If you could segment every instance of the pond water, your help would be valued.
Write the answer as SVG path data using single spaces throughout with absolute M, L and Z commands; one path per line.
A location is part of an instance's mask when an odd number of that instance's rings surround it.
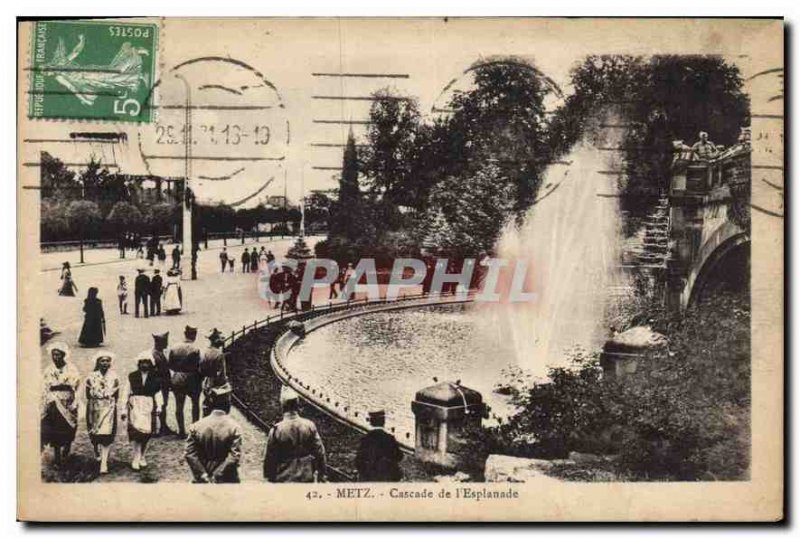
M 338 409 L 349 408 L 347 415 L 366 424 L 366 411 L 383 408 L 387 414 L 387 429 L 394 428 L 399 441 L 413 445 L 414 417 L 410 407 L 416 391 L 435 383 L 434 376 L 440 381 L 460 381 L 463 385 L 480 391 L 493 414 L 506 417 L 511 411 L 505 397 L 494 392 L 495 384 L 501 380 L 503 370 L 516 364 L 513 344 L 506 345 L 483 326 L 484 322 L 471 306 L 452 305 L 419 308 L 367 314 L 332 323 L 312 332 L 292 349 L 284 365 L 291 374 L 310 384 L 322 398 L 316 397 L 318 402 L 331 407 L 338 402 Z

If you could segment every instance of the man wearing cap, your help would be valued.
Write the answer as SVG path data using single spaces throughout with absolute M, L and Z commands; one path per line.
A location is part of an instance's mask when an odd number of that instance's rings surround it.
M 143 313 L 145 318 L 149 317 L 148 310 L 148 297 L 150 293 L 150 279 L 145 273 L 145 268 L 138 268 L 137 270 L 138 274 L 134 282 L 135 304 L 135 317 L 138 318 L 141 304 L 143 308 Z
M 162 403 L 159 415 L 160 429 L 158 433 L 159 436 L 169 435 L 174 433 L 167 427 L 167 409 L 169 398 L 171 379 L 171 375 L 166 354 L 169 338 L 169 331 L 162 334 L 153 334 L 153 347 L 150 351 L 155 365 L 154 373 L 159 380 L 162 399 Z
M 199 372 L 200 351 L 195 342 L 197 334 L 197 328 L 186 325 L 184 333 L 185 339 L 183 343 L 171 348 L 168 355 L 168 364 L 171 371 L 171 386 L 176 402 L 176 417 L 180 436 L 185 436 L 184 408 L 186 397 L 190 397 L 192 404 L 192 423 L 196 422 L 200 417 L 200 405 L 201 380 Z
M 384 430 L 385 420 L 385 410 L 369 411 L 369 421 L 372 428 L 361 440 L 356 459 L 356 464 L 359 482 L 399 482 L 402 478 L 402 473 L 399 465 L 403 455 L 395 438 Z
M 225 358 L 222 348 L 224 342 L 221 332 L 215 327 L 207 337 L 210 343 L 210 347 L 205 350 L 200 359 L 198 370 L 202 380 L 202 393 L 204 397 L 203 406 L 203 416 L 208 416 L 212 409 L 212 403 L 218 392 L 219 387 L 225 386 L 228 382 L 226 372 Z
M 299 395 L 293 390 L 285 386 L 281 396 L 281 405 L 283 412 L 283 419 L 271 428 L 268 434 L 263 469 L 264 478 L 270 482 L 323 482 L 325 477 L 326 462 L 325 449 L 316 427 L 312 421 L 299 416 Z
M 223 392 L 230 394 L 230 386 L 221 390 L 220 397 L 215 399 L 211 413 L 207 416 L 191 425 L 187 436 L 184 455 L 193 475 L 195 483 L 239 483 L 238 469 L 241 457 L 241 446 L 242 440 L 241 429 L 238 423 L 228 414 L 230 410 L 230 398 L 225 398 Z
M 157 267 L 154 271 L 154 275 L 150 282 L 149 295 L 150 293 L 150 316 L 160 316 L 161 312 L 161 298 L 163 290 L 163 280 L 160 274 L 160 270 Z

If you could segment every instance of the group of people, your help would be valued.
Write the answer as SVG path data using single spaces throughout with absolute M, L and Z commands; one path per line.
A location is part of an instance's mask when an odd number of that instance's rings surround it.
M 111 449 L 116 439 L 119 423 L 127 421 L 128 439 L 132 446 L 131 468 L 136 471 L 147 467 L 146 453 L 149 441 L 155 436 L 176 435 L 167 427 L 167 408 L 172 392 L 179 438 L 185 439 L 184 457 L 195 483 L 238 483 L 242 451 L 242 428 L 230 415 L 232 388 L 228 378 L 222 335 L 216 328 L 208 335 L 209 347 L 201 350 L 196 343 L 197 327 L 185 326 L 183 343 L 169 347 L 169 333 L 153 335 L 153 348 L 138 354 L 136 367 L 123 382 L 113 367 L 115 355 L 107 350 L 95 354 L 93 371 L 82 380 L 78 370 L 69 362 L 70 348 L 62 342 L 51 343 L 46 349 L 53 363 L 45 369 L 41 418 L 41 445 L 53 447 L 55 466 L 61 466 L 69 455 L 77 432 L 79 400 L 85 401 L 86 427 L 101 474 L 107 474 Z M 282 418 L 268 431 L 263 463 L 263 478 L 270 482 L 316 482 L 325 480 L 327 466 L 324 444 L 314 422 L 300 415 L 300 397 L 294 390 L 284 387 L 280 395 Z M 400 464 L 403 456 L 396 438 L 384 430 L 385 414 L 382 410 L 368 414 L 373 429 L 361 439 L 355 462 L 360 481 L 398 481 L 402 479 Z M 187 398 L 191 401 L 191 424 L 186 429 L 184 409 Z
M 246 246 L 240 257 L 242 270 L 243 273 L 255 273 L 260 270 L 268 267 L 270 274 L 275 264 L 275 257 L 271 251 L 262 246 L 259 252 L 253 246 L 252 251 Z M 234 272 L 235 257 L 227 251 L 225 246 L 219 254 L 221 273 L 225 273 L 227 268 L 230 272 Z
M 48 445 L 53 448 L 55 464 L 61 465 L 70 452 L 78 426 L 78 404 L 81 397 L 85 402 L 87 431 L 102 475 L 107 473 L 110 450 L 116 438 L 118 422 L 127 420 L 128 437 L 133 449 L 131 466 L 135 471 L 147 466 L 146 451 L 149 440 L 155 435 L 172 435 L 166 420 L 170 391 L 175 399 L 175 414 L 180 437 L 187 438 L 184 416 L 184 404 L 188 395 L 192 402 L 192 422 L 197 423 L 200 418 L 200 395 L 204 395 L 204 415 L 208 416 L 220 400 L 227 400 L 231 392 L 226 374 L 222 334 L 215 329 L 209 336 L 209 349 L 201 350 L 195 343 L 198 329 L 186 326 L 184 343 L 168 348 L 169 333 L 153 335 L 153 348 L 137 355 L 137 368 L 127 376 L 127 383 L 123 383 L 112 366 L 116 355 L 108 351 L 99 351 L 94 358 L 94 370 L 82 381 L 78 370 L 69 362 L 70 348 L 62 342 L 51 343 L 47 349 L 53 363 L 45 369 L 41 421 L 41 442 L 43 448 Z
M 276 483 L 325 482 L 327 468 L 325 447 L 315 423 L 300 414 L 301 407 L 299 395 L 289 387 L 283 387 L 280 396 L 282 419 L 271 427 L 267 435 L 263 464 L 263 477 L 266 481 Z M 239 425 L 229 415 L 230 401 L 215 400 L 209 415 L 191 426 L 185 449 L 185 457 L 196 483 L 239 483 L 238 469 L 242 451 L 242 443 Z M 394 436 L 384 430 L 385 412 L 381 410 L 368 414 L 372 430 L 361 439 L 356 459 L 356 467 L 359 482 L 395 482 L 403 479 L 400 464 L 404 456 Z
M 152 279 L 145 274 L 145 269 L 139 268 L 134 284 L 135 306 L 134 313 L 136 318 L 140 317 L 140 310 L 145 317 L 162 315 L 162 306 L 164 313 L 168 315 L 174 315 L 181 312 L 183 305 L 183 296 L 180 283 L 180 270 L 168 269 L 166 281 L 161 277 L 159 269 L 155 268 Z M 84 319 L 78 341 L 81 347 L 93 348 L 98 347 L 103 343 L 106 332 L 106 321 L 102 301 L 99 297 L 99 291 L 97 287 L 90 287 L 83 305 Z M 119 311 L 121 315 L 128 315 L 128 285 L 124 275 L 120 275 L 116 290 L 117 294 Z M 62 276 L 62 280 L 67 280 L 72 289 L 78 290 L 70 276 Z M 65 292 L 60 295 L 70 295 Z
M 140 315 L 140 305 L 144 317 L 162 315 L 162 300 L 164 313 L 170 315 L 178 314 L 182 310 L 183 304 L 183 295 L 180 282 L 181 269 L 172 268 L 167 271 L 166 280 L 163 279 L 158 268 L 154 269 L 152 278 L 147 275 L 145 268 L 139 267 L 137 271 L 137 276 L 134 281 L 134 297 L 135 303 L 134 314 L 137 319 Z M 117 290 L 120 314 L 128 315 L 128 286 L 124 275 L 120 275 Z
M 166 269 L 167 251 L 163 244 L 159 242 L 156 236 L 151 237 L 142 245 L 141 239 L 137 238 L 133 246 L 136 250 L 136 257 L 139 259 L 146 259 L 150 267 L 154 266 L 157 260 L 159 269 L 163 270 Z M 181 247 L 176 243 L 173 247 L 170 253 L 171 263 L 171 269 L 180 269 Z M 125 249 L 122 245 L 129 244 L 121 239 L 119 243 L 120 258 L 125 258 Z

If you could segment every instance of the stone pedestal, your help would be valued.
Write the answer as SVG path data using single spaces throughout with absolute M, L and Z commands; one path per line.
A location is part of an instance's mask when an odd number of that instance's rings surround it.
M 600 359 L 604 377 L 609 378 L 616 378 L 634 374 L 638 369 L 641 358 L 648 354 L 666 349 L 667 343 L 666 337 L 645 326 L 632 328 L 619 334 L 608 340 L 603 349 Z
M 453 383 L 443 382 L 418 391 L 411 405 L 416 420 L 415 435 L 415 456 L 421 460 L 449 467 L 457 466 L 459 449 L 463 439 L 463 433 L 466 428 L 473 426 L 480 427 L 482 420 L 486 414 L 486 407 L 479 392 Z

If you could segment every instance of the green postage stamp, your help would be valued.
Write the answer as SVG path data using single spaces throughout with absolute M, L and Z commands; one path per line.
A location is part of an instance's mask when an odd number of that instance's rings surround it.
M 128 23 L 116 21 L 102 22 L 74 21 L 36 21 L 32 38 L 28 116 L 32 118 L 103 120 L 143 123 L 152 121 L 153 111 L 150 100 L 154 80 L 158 39 L 158 26 L 154 24 Z

